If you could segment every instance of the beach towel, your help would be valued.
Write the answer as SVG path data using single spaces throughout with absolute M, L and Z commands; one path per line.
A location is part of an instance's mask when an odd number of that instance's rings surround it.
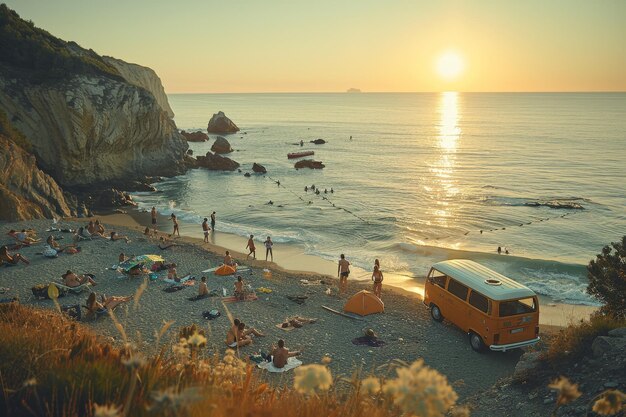
M 289 357 L 286 365 L 282 368 L 276 368 L 272 362 L 264 362 L 257 364 L 258 368 L 264 369 L 270 372 L 275 373 L 280 373 L 289 371 L 302 365 L 304 363 L 294 357 Z
M 192 277 L 190 273 L 182 278 L 179 278 L 178 280 L 166 278 L 164 281 L 167 283 L 175 284 L 178 283 L 184 283 L 189 280 L 195 280 L 195 277 Z
M 183 288 L 187 288 L 183 285 L 172 285 L 163 289 L 163 291 L 170 293 L 176 292 L 185 289 Z
M 362 336 L 352 340 L 352 344 L 362 346 L 377 347 L 381 347 L 383 346 L 387 343 L 377 338 L 373 338 L 366 336 Z
M 322 281 L 320 280 L 311 281 L 306 279 L 301 279 L 300 282 L 302 285 L 309 286 L 322 285 Z
M 242 300 L 234 296 L 228 297 L 223 297 L 222 296 L 221 301 L 227 303 L 242 301 L 254 301 L 258 299 L 257 295 L 255 294 L 250 294 L 246 296 L 244 300 Z

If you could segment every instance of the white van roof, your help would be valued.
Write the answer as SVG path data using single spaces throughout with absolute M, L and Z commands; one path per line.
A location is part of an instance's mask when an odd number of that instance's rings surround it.
M 474 261 L 461 259 L 438 262 L 434 264 L 432 268 L 452 278 L 486 296 L 494 300 L 500 301 L 528 297 L 532 297 L 536 295 L 531 289 Z

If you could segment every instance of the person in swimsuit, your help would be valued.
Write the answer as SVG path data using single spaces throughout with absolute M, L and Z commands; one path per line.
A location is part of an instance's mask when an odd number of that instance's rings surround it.
M 175 280 L 179 279 L 178 278 L 176 267 L 178 266 L 174 263 L 173 263 L 169 266 L 168 271 L 168 279 Z
M 198 290 L 198 297 L 208 297 L 209 295 L 209 290 L 207 284 L 207 280 L 206 276 L 202 276 L 201 279 Z
M 347 279 L 350 273 L 350 262 L 345 259 L 345 255 L 341 253 L 340 258 L 338 265 L 338 276 L 340 281 L 339 284 L 339 290 L 340 294 L 344 293 L 347 289 Z
M 159 239 L 159 243 L 158 245 L 159 249 L 164 250 L 176 245 L 176 244 L 167 240 L 162 235 Z
M 172 212 L 170 219 L 171 220 L 173 221 L 173 231 L 172 236 L 180 236 L 179 230 L 179 226 L 176 215 L 173 213 Z
M 105 231 L 105 229 L 103 225 L 101 224 L 99 220 L 96 220 L 94 224 L 96 231 L 97 234 L 104 235 Z
M 88 311 L 93 312 L 105 309 L 112 310 L 119 305 L 126 302 L 132 300 L 133 296 L 120 297 L 116 296 L 107 297 L 103 294 L 101 298 L 102 302 L 97 301 L 95 292 L 92 292 L 88 297 L 86 304 Z
M 90 220 L 87 226 L 87 229 L 90 234 L 93 235 L 96 233 L 96 227 L 93 221 L 94 220 Z
M 248 240 L 246 248 L 249 249 L 249 253 L 246 258 L 247 260 L 251 254 L 252 256 L 253 254 L 253 259 L 256 259 L 255 248 L 255 246 L 253 238 L 255 236 L 251 235 L 250 234 L 250 238 Z
M 269 235 L 264 243 L 266 250 L 266 262 L 269 254 L 271 256 L 271 260 L 273 263 L 273 250 L 272 252 L 273 243 L 270 237 Z
M 65 285 L 72 288 L 77 287 L 86 283 L 90 283 L 90 284 L 95 286 L 96 284 L 95 280 L 91 276 L 87 275 L 78 275 L 74 273 L 70 270 L 66 270 L 68 271 L 62 275 L 63 280 Z
M 156 234 L 157 219 L 157 215 L 156 208 L 153 206 L 151 210 L 151 222 L 154 234 L 155 232 Z
M 233 348 L 241 347 L 246 346 L 252 344 L 252 338 L 248 335 L 244 336 L 245 324 L 240 322 L 233 326 L 228 332 L 226 338 L 226 343 L 228 347 Z
M 381 296 L 382 288 L 383 276 L 382 271 L 380 271 L 379 265 L 374 264 L 374 269 L 372 275 L 373 287 L 373 291 L 380 300 Z
M 216 214 L 216 213 L 217 212 L 213 211 L 210 217 L 211 219 L 211 230 L 215 231 Z
M 127 236 L 121 235 L 120 236 L 117 232 L 113 231 L 110 235 L 110 241 L 125 240 L 127 244 L 130 240 Z
M 62 252 L 66 249 L 70 247 L 74 247 L 76 245 L 72 244 L 74 243 L 63 246 L 62 246 L 56 241 L 54 236 L 50 235 L 47 239 L 46 242 L 51 248 L 57 251 L 57 253 L 61 253 Z
M 237 299 L 242 300 L 246 299 L 245 298 L 245 291 L 243 278 L 242 278 L 240 274 L 237 278 L 237 280 L 234 285 L 234 295 Z
M 209 231 L 210 229 L 208 225 L 208 219 L 206 218 L 205 217 L 202 223 L 202 227 L 204 236 L 204 243 L 209 243 L 208 237 L 209 235 Z
M 233 266 L 233 268 L 236 264 L 235 262 L 230 254 L 231 253 L 227 250 L 225 253 L 224 262 L 223 260 L 224 265 Z
M 283 368 L 287 363 L 289 358 L 299 356 L 303 353 L 300 351 L 290 351 L 285 347 L 285 343 L 283 339 L 279 339 L 276 346 L 272 345 L 271 351 L 270 355 L 266 356 L 267 360 L 271 360 L 276 368 Z
M 19 261 L 21 261 L 26 264 L 28 264 L 31 262 L 27 258 L 18 253 L 11 255 L 8 250 L 8 246 L 2 246 L 0 249 L 0 263 L 5 263 L 9 265 L 17 265 Z

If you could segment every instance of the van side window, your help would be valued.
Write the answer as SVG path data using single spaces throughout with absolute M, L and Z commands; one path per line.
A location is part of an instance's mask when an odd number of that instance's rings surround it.
M 465 301 L 467 299 L 468 287 L 465 286 L 452 279 L 450 279 L 448 285 L 448 291 L 457 297 Z
M 469 298 L 469 303 L 474 307 L 485 313 L 488 313 L 489 307 L 489 302 L 487 298 L 481 294 L 474 291 L 472 291 Z
M 442 287 L 440 288 L 445 288 L 446 280 L 447 277 L 444 275 L 440 276 L 435 276 L 431 277 L 431 282 L 438 286 Z
M 506 317 L 515 315 L 520 314 L 525 314 L 534 312 L 537 310 L 534 298 L 528 298 L 524 299 L 500 302 L 499 307 L 499 317 Z

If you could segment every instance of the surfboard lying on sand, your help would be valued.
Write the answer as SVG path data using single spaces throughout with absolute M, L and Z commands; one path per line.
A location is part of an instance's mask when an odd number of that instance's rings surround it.
M 338 315 L 349 318 L 355 320 L 363 320 L 363 318 L 347 314 L 331 308 L 323 305 L 322 306 L 320 306 L 326 310 Z

